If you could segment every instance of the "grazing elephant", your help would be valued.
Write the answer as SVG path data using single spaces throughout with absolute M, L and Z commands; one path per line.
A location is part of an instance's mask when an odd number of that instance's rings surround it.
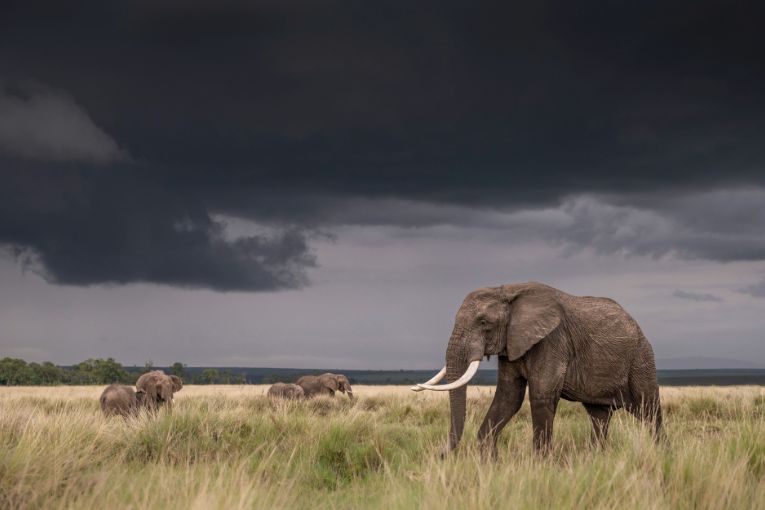
M 138 395 L 142 394 L 144 404 L 148 409 L 155 410 L 161 406 L 165 406 L 169 409 L 172 408 L 174 393 L 181 390 L 182 386 L 182 382 L 180 378 L 174 375 L 166 375 L 162 370 L 156 370 L 141 375 L 136 383 L 136 388 Z
M 117 415 L 125 417 L 137 413 L 142 403 L 142 398 L 129 386 L 112 384 L 103 391 L 99 399 L 102 411 L 107 416 L 113 416 Z
M 306 396 L 302 387 L 296 384 L 280 383 L 274 383 L 269 389 L 267 395 L 271 398 L 296 399 L 301 399 Z
M 497 436 L 521 406 L 528 386 L 533 428 L 533 443 L 536 450 L 546 452 L 551 445 L 554 415 L 560 398 L 582 403 L 591 418 L 594 442 L 601 442 L 606 438 L 612 411 L 624 407 L 643 421 L 651 424 L 657 438 L 660 434 L 662 417 L 653 351 L 635 320 L 616 302 L 607 298 L 573 296 L 543 284 L 534 282 L 479 289 L 467 295 L 456 315 L 454 328 L 446 351 L 446 365 L 435 377 L 425 383 L 412 387 L 413 391 L 437 390 L 450 392 L 451 424 L 447 452 L 457 447 L 463 431 L 466 411 L 466 385 L 475 374 L 483 356 L 499 355 L 498 381 L 493 401 L 477 435 L 485 453 L 495 454 Z M 450 383 L 443 385 L 437 384 L 445 375 Z
M 310 398 L 316 395 L 326 395 L 333 396 L 337 390 L 348 394 L 349 398 L 353 400 L 353 394 L 351 386 L 347 377 L 341 374 L 326 373 L 318 376 L 304 376 L 298 379 L 297 384 L 302 387 L 306 397 Z

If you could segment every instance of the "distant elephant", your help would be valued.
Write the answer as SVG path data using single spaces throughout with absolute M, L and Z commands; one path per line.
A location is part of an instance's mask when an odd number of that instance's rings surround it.
M 296 384 L 280 383 L 280 382 L 272 385 L 269 389 L 267 395 L 271 398 L 294 399 L 301 399 L 306 396 L 302 387 Z
M 103 391 L 99 399 L 102 411 L 107 416 L 113 416 L 117 415 L 126 417 L 137 413 L 142 403 L 142 398 L 129 386 L 112 384 Z
M 303 388 L 306 398 L 310 398 L 317 395 L 325 395 L 334 396 L 336 391 L 347 393 L 350 399 L 353 399 L 353 394 L 351 386 L 347 377 L 341 374 L 326 373 L 318 376 L 314 376 L 310 375 L 301 377 L 297 380 L 297 384 Z
M 493 401 L 477 435 L 484 452 L 496 453 L 497 436 L 521 406 L 528 386 L 533 428 L 533 443 L 536 450 L 546 452 L 551 445 L 554 415 L 560 398 L 583 403 L 591 421 L 594 442 L 605 440 L 612 411 L 623 407 L 643 421 L 651 424 L 656 437 L 660 436 L 662 417 L 653 351 L 635 320 L 616 302 L 607 298 L 573 296 L 543 284 L 532 282 L 476 290 L 468 294 L 458 311 L 446 354 L 446 365 L 435 377 L 425 383 L 411 388 L 415 391 L 430 390 L 450 391 L 451 425 L 447 451 L 456 448 L 463 432 L 466 410 L 466 385 L 475 374 L 483 356 L 499 355 L 498 381 Z M 437 385 L 445 375 L 451 384 Z
M 172 408 L 174 393 L 180 391 L 182 387 L 182 382 L 180 378 L 174 375 L 166 375 L 162 370 L 156 370 L 141 375 L 136 383 L 136 390 L 138 394 L 142 393 L 141 397 L 146 407 L 151 410 L 155 410 L 162 406 Z

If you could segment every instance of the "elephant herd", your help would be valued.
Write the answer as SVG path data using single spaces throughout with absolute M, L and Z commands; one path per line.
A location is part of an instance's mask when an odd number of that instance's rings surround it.
M 300 377 L 295 384 L 285 383 L 276 383 L 270 387 L 267 394 L 271 398 L 298 399 L 307 398 L 311 398 L 318 395 L 325 395 L 334 397 L 336 390 L 346 394 L 353 400 L 353 392 L 348 378 L 341 374 L 325 373 L 318 376 L 309 375 Z
M 495 454 L 498 435 L 520 408 L 527 395 L 530 402 L 534 449 L 543 453 L 550 448 L 555 414 L 560 399 L 582 403 L 591 420 L 593 442 L 600 443 L 606 438 L 611 417 L 615 410 L 625 409 L 650 426 L 656 438 L 662 437 L 662 416 L 654 357 L 651 346 L 636 322 L 619 304 L 608 298 L 571 295 L 541 283 L 532 282 L 482 288 L 469 293 L 458 310 L 446 352 L 444 368 L 428 381 L 412 387 L 413 391 L 449 391 L 451 417 L 446 452 L 457 447 L 463 432 L 466 413 L 466 385 L 477 373 L 481 359 L 498 356 L 498 380 L 493 400 L 478 432 L 478 438 L 483 451 Z M 144 407 L 155 409 L 161 406 L 171 406 L 173 393 L 183 387 L 179 378 L 155 371 L 141 376 L 136 385 L 136 391 L 124 386 L 109 386 L 101 397 L 103 412 L 122 414 Z M 317 376 L 303 376 L 293 384 L 276 383 L 268 390 L 270 398 L 300 399 L 321 395 L 333 396 L 337 390 L 354 397 L 348 379 L 343 375 L 327 373 Z M 439 384 L 446 377 L 448 384 Z
M 137 381 L 135 390 L 130 386 L 114 384 L 107 387 L 100 396 L 100 403 L 102 411 L 106 416 L 124 416 L 135 415 L 142 409 L 155 411 L 162 407 L 171 408 L 173 403 L 173 395 L 183 387 L 182 382 L 180 378 L 174 375 L 167 375 L 161 369 L 142 374 Z M 282 383 L 277 383 L 271 386 L 268 391 L 268 398 L 297 399 L 309 398 L 319 395 L 334 396 L 336 391 L 348 394 L 349 398 L 353 399 L 353 392 L 348 378 L 341 374 L 326 373 L 318 376 L 309 375 L 300 377 L 296 384 Z
M 137 381 L 135 391 L 131 386 L 113 384 L 107 387 L 100 396 L 101 409 L 106 416 L 118 415 L 125 416 L 136 414 L 143 408 L 153 412 L 162 407 L 171 408 L 173 403 L 173 395 L 183 387 L 182 382 L 180 378 L 174 375 L 168 375 L 159 369 L 141 375 Z

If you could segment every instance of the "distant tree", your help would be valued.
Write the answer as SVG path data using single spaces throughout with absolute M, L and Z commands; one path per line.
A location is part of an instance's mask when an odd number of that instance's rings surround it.
M 108 384 L 122 382 L 129 382 L 130 376 L 120 363 L 116 362 L 112 357 L 105 360 L 101 359 L 89 359 L 82 362 L 75 366 L 74 382 L 81 384 Z
M 150 360 L 145 362 L 144 367 L 142 370 L 142 373 L 146 373 L 155 370 L 153 362 Z
M 202 371 L 202 381 L 206 384 L 215 384 L 218 380 L 219 374 L 216 369 L 206 369 Z
M 65 372 L 62 368 L 55 365 L 51 361 L 47 361 L 40 364 L 39 373 L 39 377 L 40 383 L 38 384 L 47 385 L 62 384 L 65 380 Z
M 134 384 L 141 374 L 155 367 L 149 362 L 142 368 L 134 366 L 128 370 L 112 358 L 102 359 L 91 358 L 68 368 L 59 367 L 48 361 L 41 363 L 29 363 L 21 359 L 7 357 L 0 359 L 0 385 L 56 385 L 61 384 L 84 385 L 98 385 L 115 383 Z M 171 373 L 179 376 L 188 384 L 247 384 L 246 373 L 235 374 L 229 369 L 220 371 L 210 367 L 200 372 L 189 370 L 186 365 L 176 361 L 170 369 Z M 263 378 L 263 382 L 275 382 L 290 379 L 273 374 Z
M 186 365 L 180 362 L 174 362 L 171 368 L 171 372 L 172 374 L 177 376 L 183 380 L 185 379 L 186 373 L 185 374 Z
M 31 384 L 31 373 L 28 365 L 25 360 L 6 357 L 0 360 L 0 384 L 7 385 L 20 385 Z

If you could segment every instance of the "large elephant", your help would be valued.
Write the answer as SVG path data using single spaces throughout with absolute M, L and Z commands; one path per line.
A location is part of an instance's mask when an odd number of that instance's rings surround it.
M 132 387 L 123 385 L 113 384 L 106 388 L 102 393 L 99 400 L 102 411 L 106 416 L 113 416 L 117 415 L 126 417 L 137 413 L 142 403 L 142 394 L 136 394 Z
M 635 320 L 616 302 L 607 298 L 573 296 L 543 284 L 532 282 L 476 290 L 467 295 L 458 311 L 446 354 L 446 365 L 433 379 L 411 388 L 416 391 L 437 390 L 450 392 L 451 423 L 447 451 L 457 447 L 463 431 L 466 409 L 466 385 L 475 374 L 483 356 L 499 355 L 498 381 L 493 401 L 477 435 L 484 452 L 496 453 L 497 436 L 521 406 L 528 386 L 533 428 L 533 444 L 537 451 L 547 451 L 551 444 L 554 414 L 560 398 L 583 403 L 592 423 L 594 441 L 599 442 L 605 440 L 612 411 L 623 407 L 645 422 L 651 423 L 657 438 L 660 434 L 662 417 L 653 351 Z M 450 383 L 443 385 L 437 384 L 445 375 Z
M 162 406 L 172 408 L 174 393 L 180 391 L 182 387 L 182 382 L 180 378 L 174 375 L 166 375 L 162 370 L 156 370 L 141 375 L 136 383 L 136 389 L 137 393 L 142 394 L 144 404 L 148 409 L 155 410 Z
M 267 392 L 268 398 L 297 399 L 301 399 L 305 396 L 303 388 L 296 384 L 283 383 L 279 382 L 272 385 Z
M 329 373 L 325 373 L 318 376 L 302 376 L 297 380 L 297 384 L 303 388 L 306 397 L 310 398 L 316 395 L 325 395 L 334 396 L 336 391 L 347 393 L 350 399 L 353 399 L 353 392 L 349 381 L 346 375 Z

